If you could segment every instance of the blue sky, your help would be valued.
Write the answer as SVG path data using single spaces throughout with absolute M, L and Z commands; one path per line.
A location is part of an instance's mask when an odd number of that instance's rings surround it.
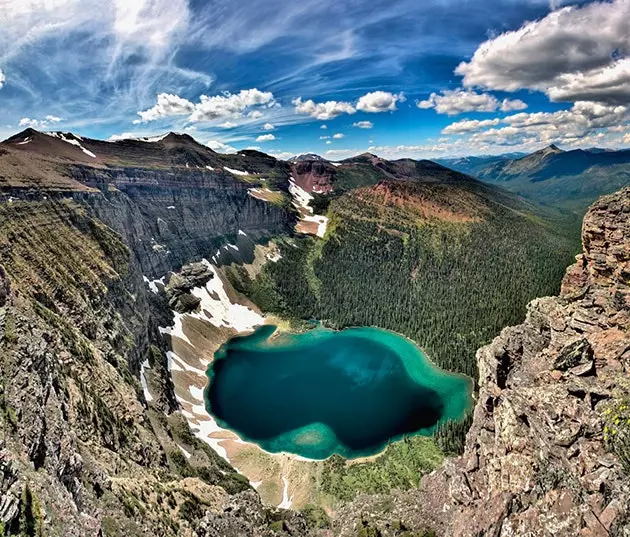
M 313 151 L 333 159 L 370 150 L 386 157 L 426 158 L 533 150 L 553 142 L 566 147 L 629 146 L 630 58 L 630 0 L 603 2 L 571 2 L 540 0 L 300 0 L 3 0 L 0 5 L 0 132 L 3 138 L 29 125 L 44 130 L 62 130 L 102 139 L 153 135 L 172 130 L 186 133 L 222 152 L 254 147 L 281 157 Z

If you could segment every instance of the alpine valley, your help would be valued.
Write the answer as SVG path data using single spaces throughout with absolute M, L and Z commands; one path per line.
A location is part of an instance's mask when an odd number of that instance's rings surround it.
M 630 192 L 628 151 L 560 151 L 555 145 L 529 155 L 450 160 L 387 160 L 368 153 L 336 162 L 311 154 L 282 161 L 254 149 L 221 155 L 184 133 L 104 142 L 65 132 L 43 132 L 30 128 L 0 143 L 0 536 L 333 536 L 388 537 L 553 535 L 594 537 L 630 535 Z

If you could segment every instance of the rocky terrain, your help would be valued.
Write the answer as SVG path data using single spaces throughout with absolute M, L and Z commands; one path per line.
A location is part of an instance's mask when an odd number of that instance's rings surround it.
M 584 252 L 567 271 L 560 296 L 532 301 L 524 324 L 506 329 L 489 345 L 477 351 L 480 374 L 478 399 L 463 458 L 447 461 L 442 468 L 423 479 L 420 490 L 388 497 L 362 497 L 339 514 L 337 528 L 342 535 L 354 535 L 358 530 L 371 527 L 372 535 L 398 535 L 399 528 L 430 529 L 443 536 L 610 536 L 630 535 L 629 427 L 627 406 L 630 395 L 630 335 L 630 188 L 600 199 L 586 215 L 583 226 Z

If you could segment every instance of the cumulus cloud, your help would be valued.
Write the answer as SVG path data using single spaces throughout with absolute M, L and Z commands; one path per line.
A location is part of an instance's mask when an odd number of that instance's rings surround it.
M 344 101 L 331 101 L 316 103 L 311 99 L 303 101 L 301 97 L 296 98 L 292 102 L 295 107 L 296 113 L 308 115 L 316 119 L 323 120 L 328 120 L 333 119 L 343 114 L 353 114 L 359 111 L 370 113 L 377 113 L 397 110 L 396 103 L 406 101 L 403 93 L 395 94 L 381 90 L 368 93 L 359 98 L 355 106 L 353 103 Z M 323 124 L 321 128 L 327 128 Z
M 206 145 L 211 149 L 217 152 L 224 153 L 236 153 L 237 149 L 233 147 L 218 140 L 209 140 Z
M 256 106 L 269 105 L 275 103 L 272 92 L 263 92 L 255 88 L 252 89 L 242 90 L 236 94 L 227 93 L 210 97 L 205 95 L 200 96 L 200 103 L 196 104 L 194 110 L 189 119 L 192 122 L 208 121 L 224 117 L 240 117 L 248 108 Z
M 261 135 L 256 138 L 256 142 L 263 142 L 272 141 L 276 140 L 276 137 L 272 134 L 264 134 L 266 135 Z
M 324 129 L 324 130 L 328 128 L 326 124 L 322 124 L 320 127 L 320 129 Z
M 465 120 L 453 123 L 449 125 L 442 130 L 442 134 L 460 134 L 477 131 L 486 128 L 499 125 L 500 121 L 498 118 L 490 120 Z
M 609 105 L 583 101 L 577 101 L 570 109 L 553 112 L 519 113 L 508 116 L 501 120 L 502 127 L 475 132 L 470 137 L 471 143 L 490 143 L 500 145 L 512 145 L 562 143 L 573 145 L 584 145 L 590 139 L 601 139 L 600 135 L 615 132 L 619 126 L 629 122 L 629 107 Z M 446 128 L 443 132 L 452 134 L 459 128 L 458 124 L 454 124 Z
M 368 93 L 360 98 L 357 103 L 356 108 L 357 110 L 370 113 L 378 113 L 390 111 L 395 111 L 397 102 L 404 102 L 406 97 L 401 93 L 396 95 L 389 92 L 381 91 L 377 91 Z
M 331 137 L 334 139 L 341 139 L 345 137 L 346 136 L 342 133 L 336 133 Z
M 120 134 L 114 134 L 110 136 L 106 141 L 113 142 L 130 139 L 134 139 L 135 137 L 133 133 L 129 132 L 124 132 Z
M 589 100 L 614 105 L 627 103 L 630 98 L 630 26 L 630 0 L 614 0 L 610 2 L 600 2 L 579 6 L 569 6 L 553 12 L 539 20 L 527 23 L 517 30 L 504 33 L 481 44 L 470 61 L 460 63 L 455 72 L 463 77 L 464 86 L 513 91 L 525 88 L 543 91 L 554 101 L 568 101 Z
M 374 125 L 371 121 L 361 121 L 353 123 L 353 127 L 359 128 L 362 129 L 372 129 Z
M 263 130 L 268 131 L 270 131 L 275 130 L 275 126 L 273 124 L 269 123 L 265 123 L 263 126 Z
M 527 108 L 527 104 L 520 100 L 515 100 L 505 99 L 501 102 L 493 95 L 486 93 L 478 93 L 474 91 L 461 89 L 454 90 L 445 90 L 441 94 L 431 93 L 428 99 L 421 101 L 417 103 L 418 108 L 425 109 L 429 109 L 433 108 L 439 114 L 455 115 L 467 112 L 494 112 L 498 110 L 507 111 L 521 110 Z
M 2 88 L 6 80 L 6 76 L 5 75 L 1 68 L 0 71 L 0 89 Z
M 52 125 L 50 123 L 58 123 L 62 121 L 62 118 L 52 115 L 48 115 L 43 119 L 37 119 L 25 117 L 20 120 L 18 125 L 21 127 L 28 127 L 36 129 L 44 129 Z
M 308 115 L 319 120 L 328 120 L 333 119 L 343 114 L 354 114 L 356 111 L 354 107 L 351 103 L 342 101 L 329 101 L 320 103 L 316 103 L 311 99 L 304 101 L 299 97 L 291 101 L 295 108 L 296 113 Z
M 230 121 L 227 121 L 219 125 L 219 127 L 227 129 L 232 129 L 238 126 L 238 124 Z
M 272 92 L 263 92 L 257 89 L 242 90 L 238 93 L 234 94 L 227 92 L 213 96 L 201 95 L 198 104 L 174 94 L 162 93 L 158 95 L 156 105 L 144 111 L 137 112 L 141 119 L 134 120 L 134 124 L 149 122 L 168 117 L 189 115 L 188 121 L 193 123 L 197 122 L 208 121 L 224 118 L 239 118 L 252 107 L 265 105 L 269 106 L 275 103 Z
M 191 102 L 175 94 L 162 93 L 157 96 L 157 103 L 152 107 L 144 111 L 137 112 L 140 118 L 133 121 L 134 124 L 144 123 L 160 119 L 171 116 L 179 116 L 191 114 L 195 110 L 195 105 Z

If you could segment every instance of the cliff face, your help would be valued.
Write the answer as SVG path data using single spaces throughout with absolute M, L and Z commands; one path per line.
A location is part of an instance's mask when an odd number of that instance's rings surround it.
M 252 240 L 257 241 L 289 232 L 294 224 L 294 217 L 282 207 L 254 198 L 248 194 L 248 183 L 223 175 L 192 171 L 167 172 L 163 171 L 123 169 L 105 172 L 84 167 L 78 175 L 84 183 L 101 188 L 104 195 L 89 195 L 84 198 L 100 219 L 119 233 L 135 254 L 143 274 L 151 279 L 158 278 L 191 261 L 213 255 L 219 247 L 229 242 L 235 243 L 240 231 L 245 232 Z
M 583 228 L 584 252 L 567 272 L 560 297 L 542 299 L 532 302 L 524 325 L 507 329 L 490 345 L 479 351 L 480 391 L 472 428 L 468 435 L 465 458 L 444 471 L 452 499 L 449 525 L 452 535 L 607 535 L 611 532 L 629 531 L 630 491 L 628 477 L 615 453 L 606 449 L 607 436 L 623 435 L 629 424 L 620 422 L 615 432 L 606 430 L 606 417 L 629 395 L 630 339 L 630 189 L 599 200 L 585 217 Z

